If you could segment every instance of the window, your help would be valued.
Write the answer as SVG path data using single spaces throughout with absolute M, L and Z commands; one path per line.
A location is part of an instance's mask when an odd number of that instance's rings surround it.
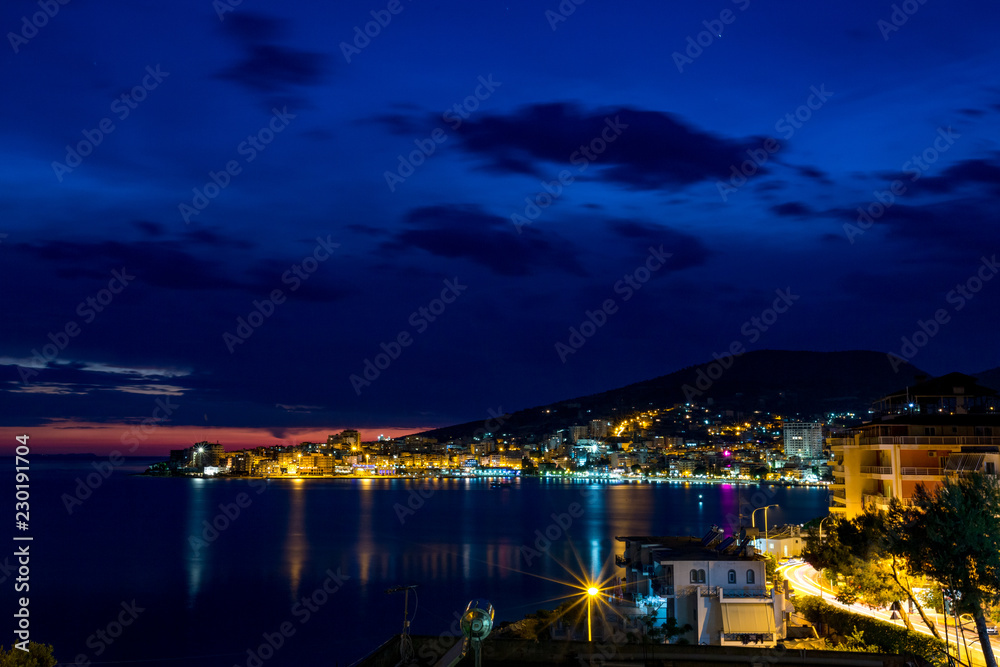
M 731 584 L 735 584 L 737 579 L 735 570 L 730 569 L 728 572 L 728 583 Z
M 701 569 L 699 570 L 698 571 L 698 583 L 705 583 L 706 581 L 706 574 L 705 570 Z
M 693 568 L 690 572 L 690 582 L 693 583 L 698 583 L 697 577 L 698 575 L 697 571 Z
M 749 569 L 748 568 L 746 576 L 746 580 L 748 584 L 752 584 L 755 583 L 755 575 L 753 570 Z

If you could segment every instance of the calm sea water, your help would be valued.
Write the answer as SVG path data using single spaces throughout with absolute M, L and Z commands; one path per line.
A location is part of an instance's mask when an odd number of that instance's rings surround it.
M 30 607 L 34 640 L 53 644 L 60 662 L 131 663 L 208 666 L 247 665 L 249 655 L 284 624 L 294 631 L 263 665 L 305 664 L 318 658 L 329 664 L 349 665 L 401 629 L 404 596 L 384 592 L 389 586 L 417 584 L 412 633 L 443 633 L 471 598 L 490 599 L 500 620 L 516 620 L 540 608 L 553 608 L 571 589 L 557 582 L 615 572 L 614 555 L 623 551 L 618 535 L 705 534 L 709 526 L 739 512 L 740 493 L 746 503 L 761 487 L 668 484 L 614 485 L 523 479 L 509 489 L 494 489 L 485 481 L 333 480 L 251 482 L 234 480 L 157 479 L 129 475 L 145 468 L 145 462 L 121 466 L 69 514 L 63 500 L 92 469 L 89 463 L 38 462 L 32 472 Z M 827 493 L 821 488 L 770 488 L 769 523 L 802 523 L 825 512 Z M 216 534 L 205 530 L 205 521 L 223 528 Z M 13 460 L 7 460 L 8 480 L 13 484 Z M 13 593 L 4 596 L 13 612 Z M 118 620 L 130 621 L 119 634 Z M 12 576 L 2 585 L 12 592 Z

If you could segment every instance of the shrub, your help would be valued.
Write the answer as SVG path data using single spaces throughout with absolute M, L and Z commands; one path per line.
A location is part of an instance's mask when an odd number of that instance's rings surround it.
M 862 633 L 865 645 L 877 647 L 883 653 L 899 655 L 916 655 L 933 664 L 947 664 L 945 645 L 943 641 L 870 617 L 858 614 L 833 606 L 814 596 L 804 596 L 795 599 L 794 604 L 797 611 L 813 624 L 823 623 L 834 629 L 838 634 L 849 636 Z

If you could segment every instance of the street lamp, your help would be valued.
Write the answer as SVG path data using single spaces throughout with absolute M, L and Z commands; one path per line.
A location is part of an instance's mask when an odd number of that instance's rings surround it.
M 822 518 L 819 523 L 819 540 L 821 546 L 823 543 L 822 525 L 825 520 L 829 519 L 833 515 L 828 515 Z M 823 575 L 821 570 L 820 572 L 820 579 L 819 586 L 821 595 L 821 599 L 823 599 L 823 594 L 822 581 Z
M 768 545 L 767 522 L 767 509 L 771 507 L 778 507 L 778 504 L 771 504 L 760 508 L 754 509 L 751 513 L 751 517 L 752 527 L 755 528 L 755 523 L 754 516 L 755 512 L 760 510 L 764 510 L 765 534 L 765 552 L 768 552 Z
M 588 642 L 592 642 L 591 612 L 591 603 L 593 598 L 599 594 L 599 589 L 592 586 L 587 589 L 588 598 L 587 599 L 588 605 L 587 609 L 588 617 Z

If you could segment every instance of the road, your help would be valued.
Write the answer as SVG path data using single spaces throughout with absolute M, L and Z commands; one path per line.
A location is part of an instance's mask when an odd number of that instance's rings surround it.
M 828 603 L 856 613 L 872 617 L 904 627 L 905 623 L 901 620 L 892 620 L 890 611 L 879 609 L 872 610 L 862 605 L 842 605 L 834 599 L 836 592 L 830 588 L 828 582 L 820 582 L 821 575 L 807 563 L 794 562 L 779 567 L 793 590 L 798 594 L 821 596 Z M 973 665 L 985 665 L 984 657 L 980 647 L 978 634 L 972 622 L 965 622 L 959 632 L 958 640 L 964 638 L 963 644 L 967 642 Z M 933 637 L 933 635 L 916 612 L 909 615 L 914 630 Z M 954 618 L 949 616 L 948 624 L 949 643 L 953 654 L 955 653 L 956 631 L 953 624 Z M 928 616 L 937 626 L 942 635 L 944 630 L 944 615 L 928 612 Z M 994 655 L 1000 655 L 1000 640 L 991 638 Z M 962 654 L 964 659 L 965 653 L 963 645 Z

